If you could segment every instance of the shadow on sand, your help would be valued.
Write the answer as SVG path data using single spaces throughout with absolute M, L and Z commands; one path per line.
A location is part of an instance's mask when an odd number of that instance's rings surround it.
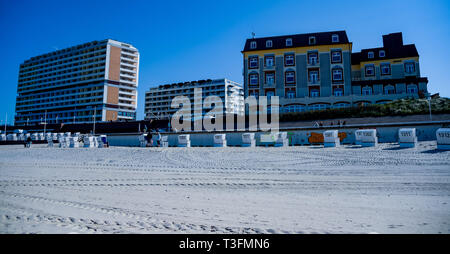
M 398 146 L 398 147 L 385 148 L 381 150 L 392 150 L 390 151 L 402 150 L 411 149 L 415 149 L 415 147 L 402 147 Z
M 449 152 L 450 150 L 444 150 L 436 149 L 432 149 L 434 150 L 429 150 L 423 151 L 420 153 L 434 154 L 438 153 Z

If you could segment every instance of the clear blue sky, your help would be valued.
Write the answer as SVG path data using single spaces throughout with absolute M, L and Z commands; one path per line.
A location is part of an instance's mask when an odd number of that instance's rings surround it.
M 0 0 L 0 47 L 2 51 L 0 65 L 0 82 L 2 89 L 0 96 L 0 119 L 4 119 L 6 111 L 11 124 L 14 112 L 19 64 L 30 57 L 82 43 L 109 38 L 130 43 L 139 49 L 141 55 L 138 106 L 138 119 L 143 119 L 144 93 L 150 87 L 165 83 L 224 77 L 242 83 L 242 49 L 245 41 L 254 31 L 258 37 L 345 29 L 355 51 L 365 48 L 382 46 L 382 34 L 403 31 L 404 43 L 415 43 L 419 51 L 422 76 L 429 77 L 429 90 L 433 93 L 439 92 L 441 96 L 450 97 L 450 31 L 450 1 L 441 0 L 425 1 L 404 0 L 378 1 L 277 1 L 273 0 L 241 1 L 228 0 L 218 1 L 126 1 L 66 0 L 50 1 Z

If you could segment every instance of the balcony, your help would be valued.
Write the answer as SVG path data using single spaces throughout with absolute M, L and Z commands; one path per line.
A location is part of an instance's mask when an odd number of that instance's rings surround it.
M 264 87 L 274 88 L 276 85 L 276 84 L 275 80 L 266 80 L 265 84 L 264 82 Z
M 309 86 L 316 86 L 320 85 L 320 79 L 308 79 L 307 84 Z
M 264 70 L 275 70 L 275 63 L 270 64 L 272 65 L 269 64 L 269 65 L 264 64 Z

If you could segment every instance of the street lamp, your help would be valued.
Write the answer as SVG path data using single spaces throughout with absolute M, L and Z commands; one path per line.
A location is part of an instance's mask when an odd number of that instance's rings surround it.
M 427 99 L 429 106 L 429 111 L 430 121 L 432 121 L 431 105 L 431 96 L 428 96 Z

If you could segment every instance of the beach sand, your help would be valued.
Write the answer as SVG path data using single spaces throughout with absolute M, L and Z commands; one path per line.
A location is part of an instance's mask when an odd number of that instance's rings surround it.
M 113 147 L 104 149 L 92 148 L 48 148 L 43 145 L 36 145 L 27 150 L 20 146 L 0 146 L 0 233 L 295 233 L 450 233 L 450 151 L 436 151 L 436 142 L 420 142 L 418 147 L 413 149 L 397 149 L 397 144 L 382 144 L 375 148 L 357 148 L 350 146 L 335 148 L 308 147 L 206 148 L 147 148 Z

